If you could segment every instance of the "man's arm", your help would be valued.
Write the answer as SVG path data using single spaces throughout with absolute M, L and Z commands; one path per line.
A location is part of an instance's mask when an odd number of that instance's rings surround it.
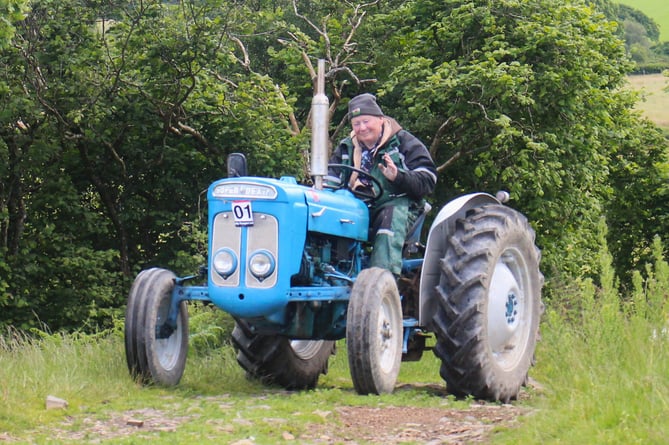
M 400 139 L 400 151 L 404 158 L 406 169 L 398 169 L 397 174 L 393 182 L 397 187 L 405 192 L 413 199 L 420 199 L 433 192 L 437 181 L 437 174 L 436 167 L 427 149 L 423 143 L 414 136 L 406 131 L 402 131 L 398 136 Z

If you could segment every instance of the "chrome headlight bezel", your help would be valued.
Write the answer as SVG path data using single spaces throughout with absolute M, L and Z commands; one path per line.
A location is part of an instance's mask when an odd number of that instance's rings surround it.
M 249 257 L 248 264 L 248 269 L 253 276 L 260 281 L 265 280 L 273 274 L 276 268 L 276 260 L 273 254 L 269 251 L 265 249 L 254 251 Z
M 229 278 L 237 270 L 238 264 L 238 259 L 236 253 L 231 249 L 226 247 L 219 250 L 212 256 L 212 266 L 218 275 L 225 279 Z

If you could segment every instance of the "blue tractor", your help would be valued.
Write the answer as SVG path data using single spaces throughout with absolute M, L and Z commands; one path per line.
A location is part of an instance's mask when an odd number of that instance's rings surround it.
M 327 177 L 328 100 L 324 93 L 323 65 L 321 61 L 312 106 L 312 185 L 300 185 L 292 176 L 276 179 L 247 176 L 245 157 L 234 153 L 228 160 L 228 177 L 214 182 L 208 189 L 208 263 L 198 275 L 181 277 L 166 269 L 152 268 L 138 273 L 129 293 L 125 325 L 125 350 L 131 376 L 167 386 L 179 383 L 185 368 L 189 339 L 187 301 L 208 302 L 229 313 L 236 320 L 232 336 L 238 362 L 250 377 L 293 390 L 313 388 L 326 371 L 337 340 L 345 338 L 351 377 L 356 391 L 361 394 L 392 392 L 403 360 L 419 361 L 424 351 L 431 348 L 441 362 L 440 374 L 452 394 L 506 402 L 518 396 L 533 362 L 542 309 L 541 292 L 543 277 L 539 269 L 540 253 L 534 243 L 534 233 L 523 215 L 504 204 L 508 194 L 472 193 L 448 202 L 435 216 L 424 243 L 419 240 L 428 205 L 405 242 L 403 272 L 397 280 L 388 270 L 368 266 L 368 205 L 375 197 L 348 190 L 344 181 Z M 353 167 L 338 166 L 342 172 Z

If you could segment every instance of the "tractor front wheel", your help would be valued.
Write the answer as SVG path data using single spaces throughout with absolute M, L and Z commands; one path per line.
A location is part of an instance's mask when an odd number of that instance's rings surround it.
M 125 345 L 127 364 L 131 375 L 145 383 L 151 382 L 167 386 L 177 385 L 184 372 L 188 348 L 188 315 L 186 303 L 181 303 L 175 327 L 168 327 L 167 321 L 172 299 L 172 291 L 175 285 L 175 275 L 168 270 L 155 268 L 142 271 L 136 278 L 130 290 L 126 312 L 125 329 Z
M 232 333 L 233 344 L 237 352 L 237 361 L 246 372 L 248 377 L 258 379 L 265 384 L 277 384 L 289 390 L 313 389 L 316 385 L 320 374 L 327 374 L 329 357 L 334 353 L 335 345 L 333 341 L 317 340 L 292 340 L 282 336 L 257 334 L 252 331 L 248 324 L 238 319 Z
M 492 204 L 470 210 L 466 217 L 456 221 L 454 234 L 448 238 L 441 262 L 441 278 L 436 290 L 437 306 L 431 325 L 437 340 L 434 352 L 442 361 L 440 375 L 446 380 L 448 391 L 461 396 L 472 395 L 476 397 L 506 402 L 517 397 L 532 365 L 542 309 L 541 292 L 543 277 L 539 269 L 540 254 L 534 243 L 534 232 L 523 215 L 507 206 Z
M 352 288 L 348 307 L 346 337 L 349 366 L 355 389 L 360 394 L 374 394 L 389 393 L 393 391 L 399 372 L 402 355 L 403 333 L 403 321 L 401 303 L 398 289 L 392 274 L 385 269 L 374 267 L 360 272 Z

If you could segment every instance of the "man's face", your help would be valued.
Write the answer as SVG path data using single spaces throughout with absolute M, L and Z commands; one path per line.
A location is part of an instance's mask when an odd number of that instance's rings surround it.
M 352 128 L 358 140 L 368 147 L 372 147 L 376 142 L 381 134 L 383 123 L 383 118 L 379 116 L 365 115 L 360 115 L 351 119 Z

